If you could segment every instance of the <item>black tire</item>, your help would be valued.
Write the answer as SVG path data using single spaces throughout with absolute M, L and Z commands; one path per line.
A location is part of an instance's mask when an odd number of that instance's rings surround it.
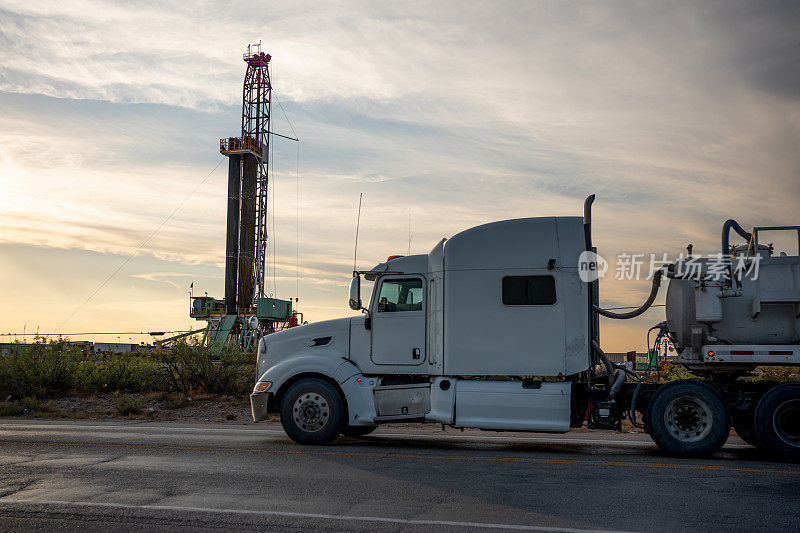
M 752 411 L 736 411 L 731 413 L 732 425 L 739 437 L 747 443 L 759 449 L 763 449 L 763 447 L 758 439 L 755 427 L 755 419 L 754 410 Z
M 338 390 L 328 382 L 318 378 L 308 378 L 300 381 L 291 386 L 282 397 L 280 410 L 282 426 L 289 437 L 294 441 L 300 444 L 324 445 L 334 441 L 340 434 L 346 420 L 344 402 Z
M 691 380 L 680 380 L 666 384 L 657 390 L 649 405 L 647 415 L 647 427 L 653 441 L 664 451 L 672 455 L 684 457 L 707 457 L 718 451 L 729 437 L 731 425 L 728 409 L 723 399 L 713 388 L 700 382 Z
M 755 427 L 754 415 L 750 412 L 739 417 L 733 417 L 733 427 L 739 437 L 747 443 L 761 450 L 762 446 L 758 439 Z
M 353 438 L 360 438 L 365 436 L 371 433 L 376 430 L 378 426 L 345 426 L 342 432 L 345 436 Z
M 777 459 L 785 461 L 800 461 L 800 383 L 787 383 L 773 387 L 763 396 L 756 407 L 755 416 L 755 427 L 758 438 L 765 450 L 769 452 Z

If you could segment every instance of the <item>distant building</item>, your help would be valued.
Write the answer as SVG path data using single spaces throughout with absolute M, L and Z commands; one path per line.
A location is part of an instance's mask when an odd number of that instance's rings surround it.
M 95 342 L 93 345 L 93 352 L 97 354 L 104 353 L 129 353 L 133 352 L 140 353 L 152 353 L 154 346 L 146 344 L 124 343 L 115 343 Z
M 628 353 L 624 352 L 606 352 L 606 354 L 613 363 L 625 363 L 628 359 Z M 637 362 L 641 361 L 646 363 L 647 359 L 647 354 L 643 353 L 636 353 Z
M 0 343 L 0 356 L 4 356 L 17 355 L 21 346 L 24 346 L 24 344 L 18 343 Z
M 70 341 L 66 343 L 71 347 L 80 349 L 85 355 L 93 352 L 93 343 L 90 341 Z
M 102 342 L 98 343 L 96 341 L 93 345 L 93 349 L 94 353 L 128 353 L 134 351 L 138 351 L 139 347 L 139 344 L 123 343 L 108 343 Z
M 140 353 L 152 353 L 154 349 L 153 345 L 146 344 L 120 343 L 94 343 L 91 341 L 80 340 L 82 341 L 66 341 L 67 346 L 81 350 L 86 355 L 93 353 L 95 354 L 112 353 L 129 353 L 133 352 Z M 12 343 L 0 343 L 0 356 L 18 355 L 21 349 L 32 344 L 26 343 L 14 342 Z

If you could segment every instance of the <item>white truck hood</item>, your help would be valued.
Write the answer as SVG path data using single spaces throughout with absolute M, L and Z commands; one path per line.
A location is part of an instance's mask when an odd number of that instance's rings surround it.
M 326 353 L 334 357 L 349 357 L 350 318 L 341 318 L 308 324 L 273 333 L 263 337 L 259 344 L 258 353 L 258 372 L 259 376 L 268 369 L 284 359 L 294 356 L 307 353 Z

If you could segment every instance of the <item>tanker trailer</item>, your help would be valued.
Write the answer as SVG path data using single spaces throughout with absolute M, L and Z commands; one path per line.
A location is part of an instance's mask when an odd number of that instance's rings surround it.
M 781 458 L 796 459 L 800 456 L 800 384 L 750 381 L 739 379 L 758 366 L 800 366 L 800 256 L 775 251 L 772 244 L 765 244 L 758 238 L 766 232 L 787 232 L 800 245 L 800 226 L 756 227 L 748 233 L 735 220 L 727 220 L 723 226 L 720 254 L 710 257 L 681 259 L 666 269 L 666 276 L 670 278 L 666 299 L 666 321 L 654 327 L 671 341 L 679 355 L 675 361 L 698 375 L 725 400 L 734 428 L 744 440 Z M 709 416 L 703 407 L 683 402 L 683 419 L 695 422 Z M 731 229 L 746 241 L 742 244 L 730 246 Z

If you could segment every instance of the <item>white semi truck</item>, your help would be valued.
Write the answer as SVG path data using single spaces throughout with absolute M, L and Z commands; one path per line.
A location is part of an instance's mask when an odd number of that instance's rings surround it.
M 686 259 L 667 266 L 654 276 L 651 293 L 642 307 L 627 313 L 615 313 L 598 307 L 598 281 L 582 281 L 578 262 L 592 257 L 591 195 L 584 204 L 584 217 L 550 217 L 507 220 L 473 227 L 437 244 L 428 254 L 392 257 L 368 271 L 354 271 L 349 292 L 349 307 L 363 310 L 362 316 L 313 323 L 264 336 L 258 347 L 258 378 L 251 397 L 252 418 L 260 422 L 276 411 L 288 436 L 300 444 L 328 444 L 340 435 L 365 436 L 383 422 L 420 421 L 484 430 L 564 433 L 587 424 L 592 428 L 618 430 L 624 417 L 645 428 L 659 447 L 671 454 L 691 457 L 708 456 L 723 447 L 733 425 L 742 438 L 784 460 L 800 460 L 800 383 L 776 383 L 739 379 L 758 365 L 800 365 L 800 256 L 776 255 L 757 238 L 766 230 L 792 232 L 800 239 L 800 226 L 757 228 L 747 233 L 732 219 L 724 224 L 721 252 L 731 258 L 720 277 L 716 262 Z M 652 305 L 663 277 L 670 278 L 666 302 L 666 320 L 651 328 L 670 340 L 679 354 L 677 361 L 703 378 L 653 383 L 610 361 L 599 345 L 598 316 L 625 319 L 640 315 Z M 375 283 L 367 308 L 362 307 L 361 276 Z M 745 245 L 729 246 L 729 234 L 732 229 L 745 239 Z M 758 275 L 748 275 L 757 263 Z

